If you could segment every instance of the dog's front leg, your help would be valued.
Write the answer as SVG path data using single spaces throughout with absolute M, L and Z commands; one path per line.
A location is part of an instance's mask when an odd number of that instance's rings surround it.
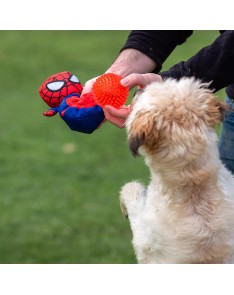
M 144 206 L 145 200 L 145 187 L 141 184 L 138 182 L 134 181 L 126 184 L 122 187 L 120 194 L 120 206 L 123 214 L 127 217 L 128 217 L 132 228 L 133 228 L 135 221 L 137 217 L 142 211 Z

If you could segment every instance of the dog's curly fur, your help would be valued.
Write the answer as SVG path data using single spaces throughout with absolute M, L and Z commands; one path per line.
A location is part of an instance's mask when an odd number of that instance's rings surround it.
M 129 219 L 133 235 L 133 244 L 138 263 L 234 263 L 234 178 L 220 161 L 217 146 L 217 137 L 214 126 L 219 123 L 226 109 L 226 105 L 218 100 L 208 87 L 209 85 L 193 78 L 183 78 L 179 81 L 169 79 L 163 82 L 156 82 L 149 85 L 136 97 L 133 109 L 126 122 L 129 147 L 134 155 L 143 155 L 151 173 L 151 182 L 147 188 L 138 182 L 130 182 L 123 186 L 120 195 L 120 200 L 122 211 Z

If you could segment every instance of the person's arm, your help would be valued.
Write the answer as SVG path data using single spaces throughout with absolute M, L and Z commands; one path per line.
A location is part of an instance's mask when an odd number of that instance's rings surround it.
M 137 31 L 131 31 L 124 46 L 121 49 L 119 54 L 115 60 L 106 71 L 106 73 L 109 72 L 115 73 L 124 77 L 125 77 L 133 73 L 143 74 L 146 73 L 156 73 L 160 71 L 162 64 L 174 49 L 176 46 L 181 44 L 185 42 L 187 38 L 191 35 L 193 31 L 187 31 L 177 30 L 169 31 L 165 30 L 159 31 L 152 30 L 148 31 L 141 30 Z M 82 93 L 86 93 L 91 91 L 94 82 L 96 79 L 97 78 L 87 81 L 85 85 Z
M 202 49 L 195 55 L 185 62 L 183 61 L 177 64 L 172 67 L 167 71 L 160 73 L 163 79 L 169 78 L 179 79 L 182 77 L 189 77 L 193 76 L 205 82 L 213 82 L 210 84 L 210 88 L 217 91 L 233 83 L 234 83 L 234 31 L 225 31 L 210 45 Z
M 174 49 L 178 45 L 184 43 L 189 36 L 194 32 L 192 31 L 175 31 L 177 30 L 169 31 L 164 30 L 162 31 L 155 31 L 152 30 L 148 31 L 131 31 L 125 44 L 121 50 L 118 56 L 113 63 L 107 70 L 106 72 L 113 72 L 127 79 L 122 79 L 121 83 L 130 89 L 136 86 L 144 86 L 153 81 L 160 81 L 162 80 L 161 76 L 155 74 L 151 74 L 152 72 L 156 73 L 160 71 L 162 64 Z M 110 106 L 106 106 L 104 109 L 105 117 L 109 122 L 121 128 L 124 128 L 124 123 L 131 110 L 129 107 L 125 106 L 118 110 Z M 87 81 L 81 94 L 83 94 L 91 91 L 94 82 L 96 78 Z M 144 75 L 138 75 L 140 74 L 146 74 Z
M 155 70 L 156 66 L 156 62 L 150 57 L 146 54 L 136 49 L 132 48 L 128 48 L 124 50 L 120 52 L 120 53 L 111 66 L 107 69 L 106 73 L 111 72 L 119 75 L 123 77 L 125 77 L 133 73 L 137 73 L 141 74 L 145 73 L 152 72 Z
M 131 69 L 131 65 L 129 62 L 131 72 L 127 74 L 136 73 L 147 73 L 151 72 L 158 73 L 161 69 L 163 63 L 177 46 L 182 44 L 192 35 L 193 31 L 187 30 L 134 30 L 136 31 L 131 31 L 124 46 L 120 51 L 120 56 L 129 49 L 134 49 L 142 54 L 137 58 L 133 58 L 132 61 L 134 64 L 135 68 Z M 145 68 L 141 60 L 141 56 L 146 56 L 154 62 L 154 68 L 145 66 Z M 136 66 L 139 62 L 139 67 Z M 115 65 L 116 61 L 112 64 Z

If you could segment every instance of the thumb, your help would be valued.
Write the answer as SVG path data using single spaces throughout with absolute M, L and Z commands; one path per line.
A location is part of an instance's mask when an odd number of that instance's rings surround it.
M 94 83 L 98 77 L 96 77 L 92 79 L 87 81 L 84 85 L 83 88 L 81 95 L 88 93 L 92 91 L 92 88 Z

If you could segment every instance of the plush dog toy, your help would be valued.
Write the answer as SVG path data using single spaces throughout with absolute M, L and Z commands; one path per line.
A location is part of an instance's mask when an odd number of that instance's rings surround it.
M 51 108 L 43 113 L 46 116 L 50 117 L 56 115 L 58 112 L 60 116 L 65 122 L 72 130 L 80 132 L 89 134 L 96 130 L 99 125 L 104 121 L 105 117 L 102 108 L 95 103 L 92 93 L 88 93 L 81 96 L 81 93 L 83 88 L 78 78 L 74 75 L 68 71 L 64 71 L 53 75 L 43 82 L 39 89 L 39 93 L 42 98 Z
M 105 74 L 99 77 L 93 85 L 92 92 L 81 95 L 82 90 L 83 88 L 78 78 L 70 72 L 66 71 L 51 75 L 39 88 L 39 93 L 43 100 L 52 108 L 44 112 L 44 115 L 50 117 L 58 113 L 60 116 L 71 129 L 76 131 L 89 134 L 98 128 L 105 118 L 102 108 L 107 104 L 111 105 L 117 108 L 124 104 L 128 96 L 128 89 L 120 84 L 121 77 L 112 73 Z

